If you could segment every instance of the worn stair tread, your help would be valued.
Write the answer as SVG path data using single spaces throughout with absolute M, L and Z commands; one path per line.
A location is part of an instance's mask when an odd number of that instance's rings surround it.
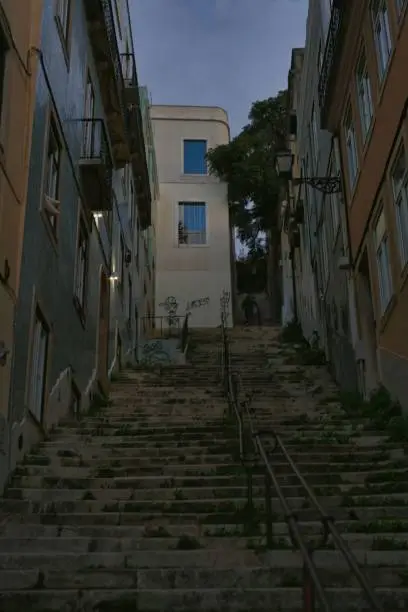
M 302 599 L 302 589 L 298 587 L 277 587 L 273 589 L 263 588 L 241 589 L 174 589 L 121 589 L 87 590 L 78 592 L 78 589 L 9 591 L 0 595 L 1 611 L 8 612 L 17 610 L 9 606 L 9 602 L 23 606 L 30 605 L 33 612 L 42 612 L 40 606 L 47 605 L 47 610 L 61 610 L 65 612 L 69 609 L 60 606 L 67 602 L 73 603 L 80 601 L 82 605 L 90 603 L 104 602 L 104 608 L 98 608 L 102 612 L 130 612 L 136 603 L 140 612 L 159 610 L 165 612 L 176 609 L 180 612 L 192 612 L 192 610 L 201 610 L 207 612 L 219 612 L 220 608 L 226 612 L 234 610 L 241 612 L 263 612 L 269 608 L 279 612 L 286 610 L 299 611 Z M 326 593 L 333 606 L 333 612 L 344 612 L 344 605 L 348 604 L 348 610 L 354 612 L 367 611 L 372 609 L 362 594 L 359 588 L 327 588 Z M 403 609 L 400 604 L 406 604 L 408 599 L 408 588 L 377 588 L 377 593 L 388 612 Z M 127 602 L 129 607 L 124 607 Z

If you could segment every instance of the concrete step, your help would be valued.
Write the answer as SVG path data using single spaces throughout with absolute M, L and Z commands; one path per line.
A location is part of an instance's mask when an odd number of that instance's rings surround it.
M 28 457 L 24 465 L 18 467 L 15 472 L 15 476 L 29 476 L 33 475 L 56 476 L 70 478 L 96 477 L 111 478 L 153 476 L 161 476 L 166 478 L 177 477 L 224 476 L 243 474 L 243 466 L 237 462 L 219 463 L 199 463 L 184 465 L 184 459 L 178 463 L 173 462 L 157 465 L 140 465 L 140 461 L 112 459 L 112 461 L 104 462 L 96 460 L 80 461 L 65 460 L 59 459 L 57 464 L 53 464 L 48 456 L 44 455 L 43 457 L 33 456 L 31 464 Z M 344 480 L 349 472 L 352 479 L 355 479 L 355 465 L 348 463 L 339 463 L 317 462 L 313 463 L 303 463 L 300 467 L 302 474 L 315 473 L 322 474 L 341 473 Z M 407 467 L 407 462 L 388 460 L 378 462 L 358 462 L 363 474 L 378 470 L 388 471 Z M 273 469 L 276 475 L 281 476 L 293 475 L 293 470 L 287 462 L 278 463 L 274 462 Z M 260 466 L 254 471 L 264 474 L 264 467 Z
M 302 604 L 302 590 L 298 587 L 278 587 L 274 589 L 210 589 L 193 590 L 183 589 L 154 590 L 134 589 L 104 589 L 40 590 L 10 591 L 0 595 L 0 605 L 2 612 L 17 612 L 26 607 L 32 612 L 77 610 L 79 605 L 85 610 L 98 610 L 102 612 L 129 612 L 136 609 L 141 612 L 171 610 L 182 612 L 200 611 L 205 612 L 217 612 L 221 609 L 225 612 L 263 612 L 269 610 L 284 610 L 290 612 L 299 612 Z M 371 611 L 372 607 L 367 602 L 360 589 L 327 588 L 327 595 L 332 607 L 333 612 L 343 612 L 347 610 L 358 612 Z M 406 609 L 408 602 L 408 588 L 393 588 L 377 589 L 377 594 L 385 610 L 389 612 Z
M 196 519 L 203 524 L 210 523 L 217 524 L 232 523 L 241 524 L 245 519 L 245 497 L 227 501 L 213 500 L 132 501 L 115 501 L 108 503 L 101 501 L 62 501 L 38 502 L 25 500 L 3 499 L 0 503 L 0 513 L 5 514 L 21 514 L 21 520 L 28 522 L 43 522 L 47 524 L 139 524 L 144 521 L 162 518 L 174 523 L 190 522 Z M 391 517 L 404 519 L 407 515 L 407 507 L 406 496 L 397 494 L 389 497 L 380 496 L 360 497 L 355 499 L 344 499 L 340 497 L 318 498 L 333 518 L 337 520 L 355 519 L 361 521 L 367 521 Z M 296 512 L 300 521 L 316 520 L 317 516 L 316 510 L 311 508 L 304 498 L 290 498 L 289 504 Z M 283 520 L 285 515 L 278 499 L 272 499 L 274 520 Z M 255 499 L 257 510 L 256 520 L 264 521 L 264 499 Z M 337 505 L 341 502 L 345 505 Z
M 152 488 L 165 488 L 171 484 L 176 488 L 203 487 L 246 486 L 247 478 L 243 471 L 224 476 L 205 475 L 185 477 L 181 476 L 168 478 L 164 476 L 116 477 L 102 478 L 86 476 L 82 470 L 79 474 L 74 468 L 72 478 L 68 477 L 35 475 L 29 476 L 14 476 L 12 486 L 18 488 L 26 488 L 31 487 L 48 489 L 52 488 L 83 489 L 104 488 L 108 485 L 114 488 L 127 488 L 131 489 Z M 391 470 L 376 470 L 365 472 L 340 472 L 304 473 L 303 475 L 309 485 L 321 487 L 334 487 L 339 486 L 343 491 L 344 487 L 369 484 L 374 485 L 405 484 L 408 480 L 408 468 L 402 469 L 395 468 Z M 290 487 L 297 490 L 300 485 L 297 477 L 293 474 L 286 474 L 278 476 L 281 487 Z M 263 474 L 256 472 L 253 476 L 254 485 L 262 486 L 264 482 Z
M 181 523 L 166 523 L 163 519 L 149 520 L 143 525 L 77 524 L 41 524 L 34 515 L 32 521 L 19 522 L 9 516 L 0 529 L 1 537 L 15 541 L 25 541 L 27 545 L 43 538 L 73 540 L 80 538 L 96 540 L 103 539 L 136 540 L 157 539 L 161 542 L 165 540 L 176 540 L 186 536 L 199 540 L 203 547 L 210 547 L 212 539 L 221 544 L 227 547 L 238 539 L 245 542 L 245 547 L 254 541 L 263 549 L 265 529 L 263 522 L 259 524 L 259 533 L 252 536 L 248 534 L 242 523 L 201 524 L 196 521 Z M 360 550 L 373 549 L 372 542 L 376 542 L 374 549 L 391 549 L 404 550 L 403 545 L 394 546 L 394 542 L 405 541 L 408 530 L 408 519 L 398 519 L 390 517 L 368 522 L 352 520 L 337 521 L 336 525 L 345 540 Z M 273 521 L 274 548 L 291 548 L 287 522 Z M 315 537 L 321 534 L 321 522 L 316 520 L 298 523 L 304 537 Z
M 177 567 L 153 569 L 132 566 L 132 554 L 127 557 L 128 566 L 112 566 L 94 568 L 88 567 L 76 571 L 74 562 L 72 569 L 42 569 L 41 561 L 37 564 L 38 558 L 34 557 L 37 569 L 17 569 L 0 570 L 0 591 L 35 589 L 40 582 L 42 589 L 133 589 L 149 590 L 206 589 L 272 589 L 292 586 L 301 588 L 303 580 L 302 565 L 285 567 L 281 564 L 273 567 L 236 567 L 227 569 L 189 566 L 181 568 Z M 406 567 L 397 564 L 386 571 L 382 568 L 365 568 L 366 577 L 379 588 L 393 587 L 398 589 L 406 586 L 408 571 Z M 319 570 L 319 576 L 326 587 L 359 587 L 356 578 L 351 576 L 347 569 L 327 565 Z

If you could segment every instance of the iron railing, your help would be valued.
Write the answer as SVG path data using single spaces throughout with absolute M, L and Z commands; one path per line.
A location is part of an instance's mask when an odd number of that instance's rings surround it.
M 79 120 L 83 126 L 83 132 L 80 157 L 87 160 L 99 160 L 108 167 L 112 168 L 113 165 L 109 147 L 107 135 L 103 119 L 88 118 Z
M 133 53 L 122 53 L 120 56 L 121 60 L 122 72 L 123 80 L 125 87 L 138 89 L 138 82 L 136 68 L 135 57 Z
M 154 332 L 156 332 L 157 337 L 164 338 L 164 339 L 169 338 L 179 337 L 183 324 L 183 316 L 169 315 L 160 316 L 152 315 L 146 315 L 146 316 L 141 317 L 143 328 L 150 328 Z
M 221 376 L 228 399 L 228 409 L 231 416 L 235 416 L 237 421 L 241 462 L 247 474 L 247 503 L 249 508 L 253 508 L 252 477 L 254 466 L 260 462 L 265 474 L 265 516 L 266 544 L 269 549 L 273 548 L 272 485 L 282 507 L 292 545 L 301 553 L 303 564 L 303 612 L 315 612 L 318 599 L 320 603 L 320 609 L 326 612 L 332 612 L 332 608 L 318 574 L 313 558 L 314 552 L 326 544 L 330 535 L 333 543 L 340 552 L 360 585 L 373 612 L 385 612 L 376 594 L 359 566 L 355 557 L 335 526 L 334 520 L 322 507 L 287 450 L 281 438 L 273 429 L 259 430 L 254 423 L 255 410 L 250 407 L 250 400 L 248 396 L 241 404 L 238 397 L 238 387 L 242 391 L 242 382 L 238 372 L 233 372 L 231 365 L 231 354 L 223 310 L 221 313 Z M 280 451 L 305 491 L 307 497 L 316 510 L 322 524 L 323 533 L 319 542 L 306 542 L 299 528 L 299 520 L 288 504 L 277 477 L 271 465 L 268 455 L 276 450 Z M 248 453 L 246 432 L 244 426 L 248 424 L 252 449 L 255 453 L 255 457 Z M 267 451 L 263 442 L 263 436 L 273 437 L 273 447 Z
M 331 82 L 334 75 L 338 50 L 341 40 L 341 35 L 343 30 L 344 14 L 346 10 L 346 1 L 342 0 L 336 0 L 333 4 L 324 53 L 318 87 L 319 104 L 321 111 L 322 127 L 325 127 L 325 119 L 327 111 L 327 107 Z
M 187 312 L 184 317 L 181 333 L 180 347 L 183 354 L 186 350 L 188 346 L 189 334 L 189 318 L 190 314 L 191 313 Z

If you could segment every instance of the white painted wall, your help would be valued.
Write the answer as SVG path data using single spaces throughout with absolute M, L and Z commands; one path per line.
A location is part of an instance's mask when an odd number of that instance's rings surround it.
M 210 175 L 183 175 L 183 139 L 207 139 L 207 150 L 229 141 L 228 117 L 224 110 L 214 107 L 152 106 L 151 111 L 158 171 L 160 197 L 157 208 L 156 237 L 156 315 L 166 315 L 165 309 L 160 306 L 168 296 L 174 296 L 179 304 L 177 315 L 184 315 L 187 303 L 202 298 L 209 298 L 209 304 L 193 310 L 190 319 L 190 327 L 217 327 L 220 323 L 220 297 L 223 290 L 231 292 L 231 275 L 230 248 L 232 236 L 230 228 L 227 198 L 227 185 Z M 178 202 L 198 201 L 207 203 L 207 244 L 194 246 L 178 245 Z M 232 317 L 228 317 L 231 325 Z

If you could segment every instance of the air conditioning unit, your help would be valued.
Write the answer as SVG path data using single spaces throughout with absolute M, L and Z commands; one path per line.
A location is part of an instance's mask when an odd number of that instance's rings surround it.
M 340 256 L 338 260 L 338 269 L 343 270 L 350 270 L 352 266 L 350 260 L 348 256 Z
M 52 215 L 53 216 L 58 216 L 60 213 L 60 201 L 51 197 L 45 194 L 44 199 L 44 208 L 48 214 Z

